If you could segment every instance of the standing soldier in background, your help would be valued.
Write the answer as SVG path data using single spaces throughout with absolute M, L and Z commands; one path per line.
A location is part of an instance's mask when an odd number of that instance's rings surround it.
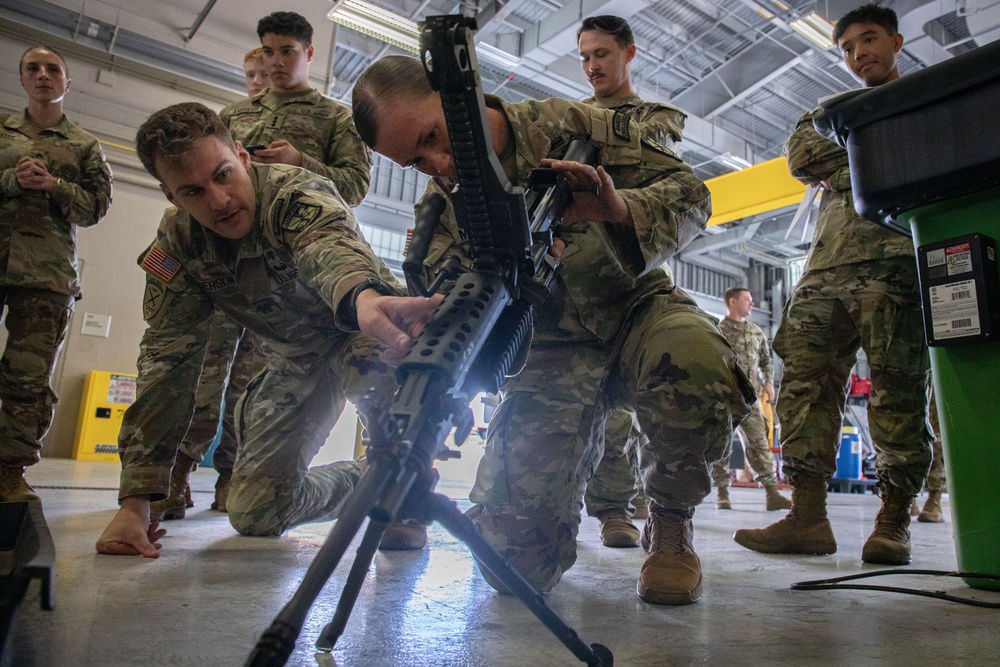
M 150 503 L 150 515 L 155 520 L 183 519 L 188 508 L 194 507 L 190 485 L 190 475 L 201 463 L 218 436 L 219 440 L 213 456 L 213 466 L 219 474 L 215 488 L 215 497 L 210 509 L 225 512 L 236 448 L 236 438 L 233 416 L 236 403 L 245 390 L 251 378 L 263 368 L 262 359 L 256 354 L 253 338 L 221 311 L 213 316 L 212 327 L 195 401 L 195 411 L 190 425 L 181 444 L 179 456 L 172 471 L 170 488 L 166 498 Z M 247 97 L 251 98 L 269 86 L 270 82 L 263 60 L 263 50 L 259 47 L 245 53 L 243 64 Z M 223 109 L 222 114 L 242 103 L 236 102 Z
M 928 354 L 924 339 L 916 263 L 912 240 L 861 218 L 854 210 L 847 150 L 818 134 L 812 125 L 817 109 L 803 116 L 785 147 L 792 176 L 805 183 L 822 185 L 824 191 L 813 245 L 803 273 L 787 306 L 773 346 L 786 365 L 777 410 L 782 427 L 784 470 L 793 485 L 792 510 L 785 518 L 763 529 L 740 529 L 733 538 L 744 547 L 766 553 L 832 554 L 838 549 L 826 511 L 827 487 L 836 466 L 848 380 L 859 347 L 865 350 L 871 369 L 872 388 L 868 412 L 882 503 L 872 532 L 861 551 L 864 562 L 897 566 L 910 563 L 910 508 L 925 479 L 930 462 L 932 437 L 927 422 Z M 846 14 L 836 25 L 832 36 L 853 76 L 867 87 L 879 86 L 899 78 L 897 55 L 904 42 L 892 9 L 867 4 Z
M 358 137 L 349 109 L 312 88 L 309 81 L 309 66 L 315 52 L 312 44 L 313 28 L 303 16 L 292 12 L 275 12 L 258 21 L 257 32 L 261 41 L 265 65 L 271 79 L 270 88 L 246 101 L 224 109 L 220 115 L 235 139 L 247 147 L 252 147 L 251 158 L 255 162 L 288 164 L 303 167 L 333 181 L 345 201 L 352 206 L 358 206 L 366 195 L 370 183 L 372 160 L 371 152 Z
M 44 436 L 50 427 L 57 397 L 50 384 L 55 363 L 64 342 L 75 302 L 81 295 L 76 246 L 76 228 L 97 225 L 111 204 L 111 174 L 98 140 L 69 121 L 63 113 L 62 102 L 71 85 L 65 60 L 55 51 L 45 46 L 34 46 L 23 54 L 19 64 L 20 82 L 29 99 L 25 111 L 0 117 L 0 315 L 6 306 L 7 341 L 0 367 L 0 501 L 36 501 L 40 499 L 24 478 L 25 468 L 38 462 Z
M 264 53 L 261 47 L 253 49 L 245 54 L 243 67 L 245 76 L 245 84 L 248 98 L 251 98 L 270 86 L 270 77 L 267 71 L 264 61 Z
M 630 65 L 636 53 L 633 33 L 627 21 L 619 17 L 606 15 L 585 18 L 578 32 L 578 49 L 583 71 L 595 95 L 583 101 L 601 108 L 623 110 L 641 123 L 646 131 L 663 146 L 674 150 L 682 135 L 686 114 L 673 105 L 643 101 L 635 92 L 631 84 Z M 640 535 L 631 518 L 646 519 L 647 501 L 642 492 L 638 472 L 637 453 L 644 437 L 632 413 L 624 410 L 615 410 L 609 415 L 605 428 L 605 444 L 604 455 L 586 490 L 585 503 L 589 515 L 594 516 L 600 521 L 602 542 L 606 547 L 638 547 Z
M 739 364 L 750 379 L 758 396 L 773 405 L 775 400 L 775 391 L 773 381 L 773 364 L 770 346 L 762 329 L 748 320 L 755 304 L 748 289 L 736 287 L 726 291 L 724 298 L 728 313 L 720 322 L 719 328 L 736 351 Z M 768 511 L 790 509 L 792 503 L 779 493 L 776 486 L 775 463 L 767 437 L 767 426 L 758 401 L 744 421 L 736 428 L 743 446 L 746 457 L 756 476 L 756 480 L 764 487 L 766 495 L 766 507 Z M 717 509 L 732 509 L 728 492 L 730 473 L 727 457 L 713 465 L 713 481 L 717 489 Z
M 932 461 L 928 473 L 925 486 L 928 496 L 922 509 L 915 513 L 919 522 L 939 523 L 944 521 L 943 511 L 940 503 L 942 493 L 947 492 L 947 485 L 940 428 L 934 393 L 932 389 L 929 396 L 928 411 L 929 419 L 934 432 L 934 438 L 932 444 Z

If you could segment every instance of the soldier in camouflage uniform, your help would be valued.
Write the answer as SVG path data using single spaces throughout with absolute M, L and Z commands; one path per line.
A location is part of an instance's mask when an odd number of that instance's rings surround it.
M 775 397 L 773 381 L 773 364 L 770 346 L 762 329 L 748 320 L 754 305 L 752 296 L 746 288 L 736 287 L 726 291 L 724 298 L 728 313 L 720 322 L 719 328 L 735 350 L 741 367 L 749 377 L 758 395 L 773 405 Z M 791 508 L 791 502 L 776 490 L 775 463 L 768 440 L 767 426 L 758 402 L 737 430 L 750 466 L 757 475 L 756 479 L 765 489 L 767 511 Z M 731 477 L 728 456 L 714 464 L 712 473 L 717 492 L 717 509 L 732 509 L 728 492 Z
M 711 210 L 707 189 L 673 153 L 642 133 L 639 125 L 625 114 L 564 100 L 528 101 L 513 105 L 487 95 L 487 113 L 496 153 L 513 185 L 524 185 L 531 170 L 546 161 L 576 189 L 601 185 L 601 196 L 578 194 L 565 214 L 553 251 L 561 261 L 553 294 L 536 312 L 534 334 L 525 368 L 502 387 L 502 401 L 490 424 L 485 455 L 480 464 L 468 515 L 486 539 L 538 588 L 549 591 L 574 562 L 584 489 L 602 455 L 605 419 L 613 407 L 633 410 L 648 441 L 638 451 L 643 485 L 652 505 L 643 538 L 649 552 L 636 587 L 642 599 L 659 604 L 689 604 L 699 599 L 702 590 L 700 562 L 692 546 L 693 509 L 711 489 L 709 466 L 723 454 L 734 424 L 747 415 L 752 389 L 737 365 L 734 352 L 706 313 L 675 285 L 662 263 L 703 229 Z M 389 159 L 432 176 L 427 192 L 447 195 L 454 178 L 454 165 L 440 98 L 430 89 L 418 59 L 389 55 L 373 64 L 358 80 L 353 91 L 354 118 L 363 140 Z M 451 255 L 464 260 L 463 239 L 450 204 L 441 219 L 426 262 L 429 271 Z M 559 160 L 573 132 L 590 132 L 602 147 L 600 168 Z M 502 585 L 483 572 L 489 583 L 502 591 Z
M 585 18 L 577 34 L 578 49 L 583 71 L 596 95 L 583 101 L 603 108 L 624 111 L 641 123 L 644 132 L 651 134 L 661 145 L 674 150 L 682 135 L 686 114 L 673 105 L 643 101 L 635 92 L 631 84 L 630 64 L 635 56 L 636 48 L 630 26 L 624 19 L 614 16 L 597 16 Z M 615 410 L 609 415 L 606 426 L 604 455 L 587 487 L 585 503 L 588 514 L 600 520 L 602 544 L 617 548 L 639 546 L 640 535 L 630 519 L 646 517 L 648 500 L 642 494 L 636 454 L 643 438 L 633 414 L 624 410 Z
M 62 112 L 62 101 L 70 86 L 65 60 L 48 47 L 38 46 L 26 50 L 19 63 L 20 82 L 28 97 L 28 107 L 22 112 L 0 116 L 0 318 L 6 306 L 7 340 L 0 366 L 0 501 L 39 501 L 24 477 L 25 468 L 38 462 L 43 439 L 50 426 L 57 397 L 50 384 L 55 363 L 65 339 L 76 299 L 81 296 L 76 247 L 76 228 L 96 225 L 106 213 L 111 201 L 111 174 L 97 139 L 70 122 Z
M 782 427 L 784 469 L 793 486 L 793 508 L 787 517 L 765 529 L 737 530 L 734 540 L 748 548 L 768 553 L 830 554 L 836 552 L 836 541 L 826 514 L 827 485 L 835 469 L 848 381 L 858 347 L 863 348 L 871 365 L 872 389 L 868 412 L 882 501 L 874 529 L 861 551 L 864 562 L 893 565 L 910 563 L 909 510 L 924 481 L 930 461 L 931 434 L 927 424 L 927 395 L 929 360 L 923 334 L 916 264 L 911 240 L 861 218 L 854 210 L 846 150 L 816 133 L 812 122 L 817 110 L 803 116 L 785 147 L 791 174 L 806 184 L 821 184 L 824 190 L 813 246 L 803 274 L 785 310 L 773 347 L 786 363 L 777 410 Z M 852 11 L 839 21 L 833 35 L 853 76 L 870 88 L 900 77 L 896 58 L 903 41 L 891 9 L 868 5 Z
M 218 443 L 213 456 L 213 466 L 219 473 L 211 509 L 225 512 L 236 448 L 234 417 L 235 406 L 253 376 L 263 370 L 263 359 L 255 353 L 253 337 L 221 311 L 215 313 L 197 392 L 192 420 L 183 440 L 171 476 L 170 489 L 166 498 L 150 503 L 151 518 L 158 520 L 183 519 L 188 508 L 194 507 L 190 486 L 190 477 L 218 437 Z M 263 60 L 263 50 L 258 47 L 246 53 L 243 62 L 247 95 L 251 98 L 268 86 L 270 81 Z M 222 115 L 240 103 L 234 103 L 222 111 Z
M 349 461 L 308 468 L 348 398 L 356 400 L 369 391 L 391 391 L 393 379 L 386 366 L 399 360 L 440 299 L 403 297 L 391 274 L 366 243 L 347 204 L 330 181 L 304 169 L 285 165 L 253 165 L 216 115 L 200 104 L 186 103 L 157 112 L 139 129 L 136 151 L 176 208 L 141 265 L 149 275 L 143 311 L 149 326 L 141 343 L 137 397 L 126 413 L 119 440 L 123 466 L 120 489 L 121 509 L 96 543 L 100 553 L 158 555 L 157 540 L 165 533 L 148 517 L 149 501 L 166 495 L 173 458 L 193 411 L 193 400 L 215 309 L 222 310 L 257 337 L 267 369 L 255 378 L 237 407 L 236 420 L 240 436 L 228 507 L 231 525 L 244 535 L 276 535 L 301 522 L 332 520 L 364 470 L 359 462 Z

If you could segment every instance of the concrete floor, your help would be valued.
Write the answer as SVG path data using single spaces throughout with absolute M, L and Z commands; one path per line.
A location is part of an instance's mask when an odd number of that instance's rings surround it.
M 639 600 L 634 589 L 643 555 L 640 549 L 612 550 L 600 545 L 596 519 L 583 521 L 578 562 L 546 600 L 587 641 L 608 645 L 618 666 L 755 664 L 759 665 L 922 665 L 997 664 L 1000 653 L 1000 612 L 899 594 L 855 591 L 790 592 L 789 583 L 876 569 L 860 564 L 860 550 L 879 504 L 873 495 L 834 494 L 830 510 L 841 551 L 825 557 L 767 556 L 743 550 L 730 539 L 735 528 L 767 525 L 781 514 L 763 512 L 763 492 L 733 489 L 734 511 L 719 511 L 708 503 L 697 512 L 695 542 L 705 573 L 705 595 L 699 603 L 685 607 L 652 606 Z M 237 537 L 224 515 L 208 510 L 215 473 L 204 469 L 194 473 L 195 507 L 184 521 L 169 522 L 161 559 L 98 556 L 93 543 L 115 510 L 118 465 L 46 459 L 27 474 L 40 493 L 57 551 L 54 612 L 40 610 L 38 584 L 29 589 L 2 662 L 2 666 L 239 665 L 293 592 L 331 525 L 302 526 L 279 539 Z M 288 664 L 384 666 L 547 666 L 580 664 L 516 599 L 495 594 L 479 576 L 466 548 L 438 526 L 433 526 L 430 547 L 421 552 L 378 554 L 346 632 L 331 654 L 316 654 L 312 643 L 333 613 L 348 566 L 343 562 L 313 608 Z M 942 524 L 913 524 L 914 568 L 956 569 L 950 522 Z M 884 583 L 947 591 L 998 602 L 1000 595 L 968 589 L 959 579 L 895 578 Z M 462 498 L 471 463 L 454 472 L 443 463 L 441 492 Z

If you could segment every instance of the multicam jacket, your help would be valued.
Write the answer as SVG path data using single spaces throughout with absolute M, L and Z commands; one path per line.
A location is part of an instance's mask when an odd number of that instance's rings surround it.
M 728 317 L 723 318 L 719 324 L 720 330 L 733 347 L 737 354 L 738 363 L 747 375 L 758 392 L 763 385 L 773 384 L 774 369 L 770 345 L 766 336 L 759 326 L 749 321 L 738 322 Z
M 168 209 L 156 241 L 139 261 L 148 274 L 143 313 L 148 325 L 140 346 L 137 399 L 126 413 L 118 442 L 124 464 L 120 497 L 147 492 L 168 475 L 176 450 L 188 425 L 215 309 L 223 311 L 260 341 L 271 365 L 289 366 L 323 363 L 327 355 L 344 344 L 357 325 L 342 317 L 341 300 L 361 284 L 373 279 L 396 289 L 397 282 L 364 240 L 350 208 L 328 180 L 302 168 L 285 165 L 251 165 L 251 176 L 259 211 L 250 234 L 236 242 L 218 237 L 180 209 Z
M 583 100 L 584 103 L 592 104 L 601 108 L 628 111 L 653 138 L 662 145 L 676 151 L 676 144 L 681 142 L 687 114 L 677 107 L 666 103 L 650 102 L 645 102 L 637 95 L 632 95 L 624 98 L 603 98 L 591 97 Z
M 694 304 L 677 288 L 663 263 L 702 231 L 711 212 L 710 194 L 705 186 L 674 153 L 644 136 L 638 123 L 625 112 L 606 110 L 587 104 L 556 99 L 511 104 L 487 94 L 486 104 L 503 112 L 512 127 L 513 150 L 508 149 L 501 158 L 508 176 L 515 185 L 525 185 L 529 174 L 544 158 L 561 156 L 574 133 L 589 132 L 602 146 L 600 162 L 612 177 L 628 207 L 633 226 L 598 223 L 561 224 L 556 234 L 566 242 L 553 294 L 536 312 L 535 340 L 599 340 L 609 344 L 614 340 L 632 308 L 654 293 L 674 294 L 677 299 Z M 463 255 L 463 237 L 449 203 L 441 219 L 425 264 L 430 271 L 451 254 Z M 426 193 L 446 193 L 450 184 L 431 179 Z
M 813 125 L 813 119 L 822 110 L 816 109 L 804 115 L 798 122 L 785 147 L 785 151 L 792 176 L 807 185 L 822 184 L 824 188 L 811 251 L 805 267 L 805 271 L 822 269 L 874 260 L 914 256 L 913 240 L 864 219 L 856 213 L 854 206 L 847 151 L 835 143 L 817 133 Z
M 76 244 L 76 228 L 96 225 L 107 212 L 111 202 L 112 177 L 98 140 L 63 117 L 60 125 L 40 131 L 21 113 L 0 116 L 0 285 L 27 287 L 47 290 L 71 296 L 81 295 Z M 51 175 L 63 181 L 53 192 L 21 189 L 16 177 L 15 165 L 22 156 L 31 156 L 44 160 Z
M 249 99 L 228 106 L 219 114 L 233 136 L 245 146 L 260 144 L 266 145 L 283 138 L 302 153 L 302 167 L 332 180 L 347 203 L 357 207 L 365 197 L 370 183 L 372 163 L 372 153 L 358 136 L 349 108 L 311 89 L 301 93 L 279 94 L 266 89 Z

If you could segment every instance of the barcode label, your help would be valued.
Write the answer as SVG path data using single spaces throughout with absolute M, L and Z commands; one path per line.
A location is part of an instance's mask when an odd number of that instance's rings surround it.
M 982 329 L 979 313 L 978 295 L 973 280 L 966 280 L 943 285 L 931 286 L 929 292 L 933 336 L 935 340 L 950 339 L 982 335 Z

